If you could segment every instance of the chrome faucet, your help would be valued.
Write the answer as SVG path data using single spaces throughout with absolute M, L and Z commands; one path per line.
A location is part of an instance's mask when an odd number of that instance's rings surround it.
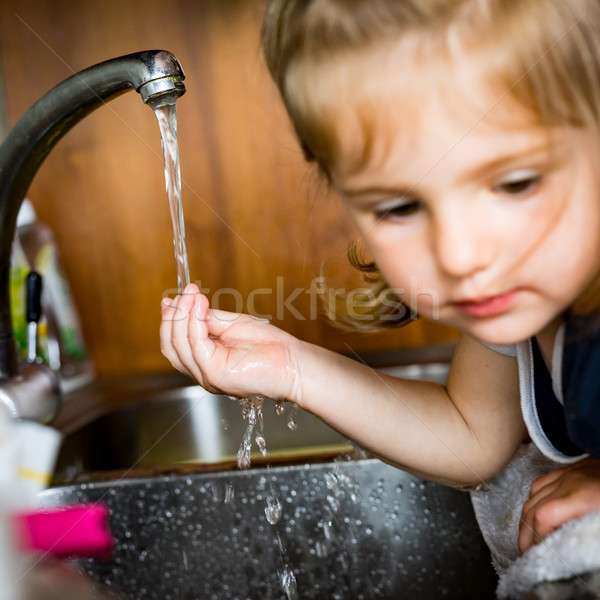
M 59 387 L 55 379 L 41 365 L 31 364 L 20 371 L 13 330 L 10 302 L 10 273 L 11 253 L 18 212 L 32 180 L 40 165 L 60 138 L 78 122 L 98 107 L 130 89 L 135 89 L 152 109 L 171 104 L 185 92 L 183 68 L 170 52 L 155 50 L 130 54 L 100 63 L 73 75 L 49 91 L 26 112 L 0 145 L 0 404 L 5 404 L 14 416 L 48 422 L 53 418 L 58 410 L 60 399 Z

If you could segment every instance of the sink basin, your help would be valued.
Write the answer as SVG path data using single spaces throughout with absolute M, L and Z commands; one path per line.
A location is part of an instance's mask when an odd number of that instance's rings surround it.
M 488 551 L 478 530 L 468 494 L 416 478 L 361 453 L 339 434 L 314 417 L 300 410 L 295 413 L 296 430 L 288 428 L 291 406 L 280 416 L 270 401 L 264 403 L 264 434 L 269 454 L 253 453 L 251 470 L 235 469 L 236 455 L 247 424 L 242 417 L 240 405 L 228 398 L 209 394 L 196 386 L 165 390 L 100 416 L 67 436 L 59 458 L 55 484 L 40 496 L 44 506 L 103 501 L 109 508 L 115 544 L 112 560 L 91 559 L 74 561 L 74 566 L 94 579 L 109 597 L 127 600 L 330 600 L 474 599 L 493 598 L 496 581 Z M 396 375 L 444 381 L 448 365 L 415 365 L 392 370 Z
M 94 420 L 66 437 L 60 450 L 55 473 L 55 482 L 79 481 L 110 477 L 116 472 L 128 471 L 128 477 L 163 471 L 201 465 L 210 470 L 230 468 L 237 464 L 237 454 L 248 424 L 242 416 L 242 409 L 239 403 L 225 396 L 210 394 L 197 385 L 170 390 L 113 411 Z M 283 414 L 277 414 L 274 403 L 266 400 L 263 407 L 263 431 L 267 446 L 269 463 L 301 460 L 307 457 L 326 459 L 353 450 L 346 439 L 311 414 L 288 405 L 283 408 Z M 251 460 L 255 464 L 266 460 L 253 441 Z
M 55 472 L 55 484 L 119 476 L 126 470 L 128 477 L 152 474 L 175 467 L 181 470 L 186 466 L 201 465 L 210 470 L 230 468 L 236 465 L 238 451 L 247 426 L 240 404 L 226 396 L 212 394 L 197 385 L 187 385 L 139 395 L 131 401 L 98 417 L 67 435 L 61 447 Z M 264 432 L 268 453 L 265 458 L 253 442 L 252 464 L 325 460 L 354 450 L 348 440 L 314 416 L 289 404 L 282 406 L 283 414 L 277 414 L 273 401 L 265 400 L 263 408 Z M 448 363 L 429 363 L 382 369 L 397 376 L 443 382 L 448 372 Z
M 112 560 L 81 559 L 76 566 L 120 598 L 131 600 L 263 600 L 380 599 L 388 600 L 493 599 L 496 580 L 488 552 L 475 522 L 468 494 L 418 479 L 372 458 L 258 468 L 245 471 L 194 473 L 87 483 L 50 488 L 40 496 L 45 506 L 100 501 L 108 505 L 111 515 L 111 526 L 116 542 Z M 297 594 L 285 591 L 290 572 L 295 577 Z M 281 508 L 278 522 L 269 509 L 278 503 Z

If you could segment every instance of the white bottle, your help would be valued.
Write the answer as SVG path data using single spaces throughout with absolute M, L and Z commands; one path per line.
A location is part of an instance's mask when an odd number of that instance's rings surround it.
M 0 600 L 25 600 L 25 590 L 22 582 L 24 574 L 29 566 L 25 558 L 19 551 L 12 516 L 21 505 L 23 500 L 18 487 L 15 483 L 17 479 L 17 444 L 15 422 L 4 407 L 0 403 Z

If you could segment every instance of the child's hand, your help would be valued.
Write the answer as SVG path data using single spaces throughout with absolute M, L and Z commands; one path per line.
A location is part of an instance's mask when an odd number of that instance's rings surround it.
M 589 457 L 569 466 L 552 471 L 534 481 L 531 487 L 530 496 L 523 508 L 519 537 L 519 550 L 524 552 L 547 536 L 566 522 L 582 516 L 587 513 L 600 510 L 600 459 Z
M 266 322 L 251 316 L 210 309 L 207 298 L 200 294 L 195 284 L 189 284 L 182 295 L 172 300 L 165 298 L 162 302 L 162 320 L 160 329 L 161 351 L 177 370 L 196 379 L 200 385 L 211 392 L 243 397 L 261 395 L 276 399 L 285 398 L 294 401 L 299 401 L 299 376 L 291 350 L 299 340 Z

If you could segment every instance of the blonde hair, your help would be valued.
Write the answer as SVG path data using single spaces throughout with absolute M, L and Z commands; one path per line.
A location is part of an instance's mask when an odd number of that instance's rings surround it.
M 484 81 L 490 88 L 517 101 L 531 116 L 534 123 L 550 128 L 568 125 L 600 130 L 600 0 L 270 0 L 264 19 L 262 38 L 267 65 L 277 85 L 307 160 L 315 162 L 328 180 L 341 151 L 338 131 L 332 121 L 341 99 L 331 90 L 352 89 L 352 105 L 356 107 L 363 135 L 363 145 L 355 157 L 357 168 L 366 163 L 373 151 L 376 115 L 360 104 L 369 102 L 368 91 L 361 91 L 361 81 L 348 81 L 353 72 L 338 68 L 350 59 L 357 60 L 366 53 L 407 40 L 413 41 L 406 49 L 407 65 L 417 57 L 427 60 L 452 57 L 458 52 L 479 63 Z M 349 255 L 352 263 L 370 278 L 378 298 L 388 287 L 372 262 L 361 260 L 355 250 Z M 581 299 L 581 306 L 597 308 L 600 286 L 597 281 Z M 401 310 L 406 318 L 386 319 L 382 327 L 402 323 L 415 317 Z M 373 315 L 380 309 L 374 305 Z M 411 80 L 405 88 L 410 91 Z

